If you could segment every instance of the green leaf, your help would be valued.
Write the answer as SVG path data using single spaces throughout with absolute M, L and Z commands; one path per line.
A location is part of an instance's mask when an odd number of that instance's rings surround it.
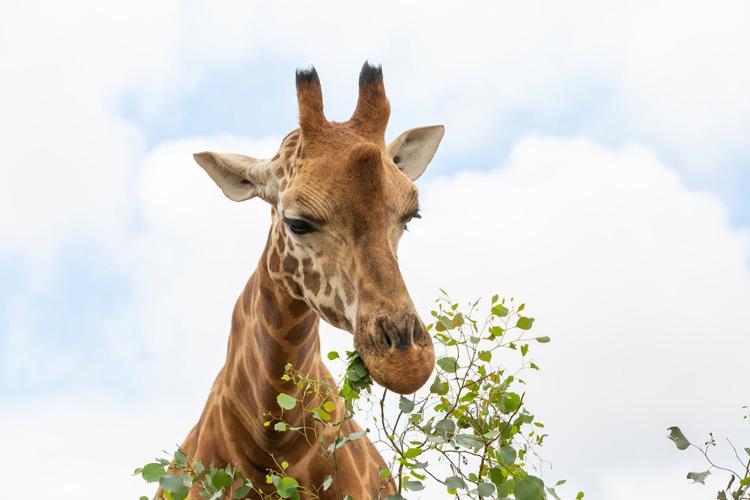
M 437 365 L 444 371 L 448 373 L 456 373 L 458 365 L 456 358 L 452 357 L 444 357 L 437 360 Z
M 679 450 L 684 450 L 689 447 L 690 443 L 679 428 L 674 426 L 667 429 L 670 430 L 669 439 L 673 441 Z
M 385 500 L 406 500 L 402 495 L 398 494 L 394 494 L 387 496 Z
M 414 402 L 409 399 L 404 397 L 405 396 L 401 396 L 399 402 L 399 408 L 402 412 L 407 414 L 412 412 L 414 409 Z
M 228 487 L 232 484 L 232 478 L 224 470 L 220 469 L 211 475 L 211 483 L 215 488 L 220 489 Z
M 509 311 L 506 307 L 501 304 L 495 304 L 491 309 L 492 314 L 499 317 L 504 317 L 508 315 Z
M 274 426 L 274 430 L 281 432 L 282 432 L 286 431 L 288 427 L 286 423 L 284 422 L 277 422 Z
M 330 361 L 331 360 L 339 359 L 340 357 L 339 353 L 335 351 L 331 351 L 327 353 L 327 357 Z
M 149 463 L 142 468 L 141 475 L 146 482 L 155 482 L 159 481 L 161 477 L 165 475 L 165 469 L 161 464 L 157 463 Z
M 297 401 L 296 399 L 289 395 L 284 393 L 277 394 L 277 403 L 281 408 L 285 410 L 289 410 L 293 409 L 296 405 Z
M 333 452 L 338 449 L 345 445 L 348 440 L 345 436 L 337 438 L 334 442 L 329 443 L 331 444 L 327 447 L 327 451 L 332 452 Z
M 523 330 L 530 330 L 534 321 L 534 318 L 526 317 L 520 316 L 522 317 L 519 317 L 516 323 L 516 327 Z
M 443 327 L 445 330 L 449 330 L 453 328 L 454 327 L 454 323 L 452 319 L 446 316 L 441 316 L 439 319 L 440 323 Z
M 379 480 L 384 481 L 390 478 L 391 476 L 390 470 L 386 468 L 382 468 L 379 472 Z
M 687 474 L 687 479 L 691 480 L 695 483 L 705 484 L 705 479 L 711 474 L 710 470 L 702 472 L 691 472 Z
M 442 419 L 435 424 L 435 430 L 440 433 L 444 435 L 452 434 L 455 430 L 455 424 L 452 420 L 448 419 Z
M 281 498 L 292 498 L 295 493 L 296 495 L 299 484 L 295 478 L 288 476 L 282 478 L 276 486 L 277 492 Z
M 245 484 L 241 486 L 234 492 L 233 497 L 235 499 L 242 499 L 246 497 L 251 490 L 252 488 L 250 484 Z
M 313 411 L 313 415 L 317 418 L 322 421 L 327 422 L 331 420 L 331 418 L 330 414 L 323 409 L 321 408 L 315 408 Z
M 495 486 L 490 483 L 480 483 L 477 488 L 478 494 L 482 497 L 488 497 L 492 495 L 495 491 Z
M 749 457 L 750 455 L 750 448 L 744 448 L 744 450 L 748 455 Z
M 507 466 L 505 467 L 512 465 L 515 461 L 517 457 L 516 451 L 511 445 L 507 445 L 500 448 L 497 452 L 497 457 L 501 464 Z
M 322 407 L 325 411 L 329 412 L 333 412 L 336 408 L 336 404 L 332 401 L 327 401 L 323 403 Z
M 457 328 L 463 325 L 464 325 L 465 321 L 463 315 L 459 312 L 454 316 L 453 321 L 453 326 Z M 459 304 L 455 304 L 456 307 Z
M 546 336 L 539 336 L 541 337 L 536 337 L 535 340 L 540 343 L 549 343 L 550 341 L 550 337 Z
M 728 499 L 725 492 L 723 491 L 719 491 L 717 496 L 717 500 L 728 500 Z
M 483 444 L 481 441 L 473 436 L 464 434 L 460 434 L 453 437 L 456 444 L 462 447 L 472 449 L 476 451 L 482 448 Z
M 347 372 L 347 376 L 354 382 L 359 381 L 367 377 L 368 371 L 361 358 L 357 357 L 352 360 L 348 367 Z
M 366 430 L 353 433 L 352 433 L 346 436 L 346 438 L 350 441 L 354 441 L 360 439 L 366 435 L 369 430 L 369 429 Z
M 576 496 L 576 500 L 582 500 L 584 497 L 585 496 L 583 491 L 579 491 Z
M 518 394 L 511 392 L 503 394 L 501 401 L 501 410 L 505 413 L 513 413 L 520 407 L 521 403 L 521 398 Z
M 333 481 L 333 479 L 331 475 L 326 475 L 322 484 L 323 490 L 326 491 L 329 489 Z
M 446 382 L 442 382 L 437 376 L 435 380 L 430 387 L 430 392 L 440 395 L 446 395 L 449 391 L 449 384 Z
M 185 454 L 181 451 L 177 450 L 174 455 L 175 460 L 177 464 L 184 466 L 187 464 L 187 458 Z
M 408 459 L 413 459 L 420 455 L 422 453 L 422 449 L 421 448 L 411 447 L 404 451 L 403 456 Z
M 493 483 L 498 484 L 502 483 L 504 479 L 501 469 L 497 467 L 494 467 L 490 469 L 489 474 L 490 479 Z
M 200 459 L 196 458 L 194 460 L 193 466 L 195 470 L 199 475 L 203 473 L 205 469 Z
M 421 481 L 411 480 L 406 480 L 408 481 L 404 481 L 404 486 L 410 491 L 420 491 L 424 489 L 425 488 L 422 482 Z
M 529 475 L 516 483 L 514 491 L 515 498 L 518 500 L 545 500 L 544 484 L 542 480 L 537 477 Z
M 446 487 L 450 490 L 467 489 L 465 481 L 459 476 L 450 476 L 445 479 L 445 483 Z
M 504 330 L 502 327 L 498 326 L 490 326 L 488 330 L 492 337 L 500 337 L 504 334 Z
M 490 362 L 492 358 L 492 353 L 489 351 L 480 351 L 478 354 L 478 358 L 483 361 L 488 362 Z
M 179 495 L 188 493 L 189 489 L 185 484 L 183 476 L 175 475 L 165 475 L 160 478 L 159 483 L 161 487 L 165 490 Z
M 556 500 L 561 500 L 561 499 L 553 487 L 546 487 L 546 491 Z

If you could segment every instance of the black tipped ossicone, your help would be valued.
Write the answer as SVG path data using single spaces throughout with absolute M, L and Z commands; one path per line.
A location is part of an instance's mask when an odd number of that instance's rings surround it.
M 382 68 L 381 65 L 373 65 L 368 61 L 366 61 L 363 66 L 360 73 L 359 80 L 359 85 L 362 86 L 367 85 L 378 82 L 383 80 Z
M 323 127 L 326 121 L 323 110 L 323 106 L 322 91 L 318 75 L 314 67 L 311 65 L 308 69 L 296 69 L 296 85 L 300 119 L 300 124 L 303 134 L 312 132 Z
M 316 70 L 313 65 L 306 69 L 298 68 L 296 71 L 296 85 L 304 84 L 315 83 L 319 84 L 319 78 Z

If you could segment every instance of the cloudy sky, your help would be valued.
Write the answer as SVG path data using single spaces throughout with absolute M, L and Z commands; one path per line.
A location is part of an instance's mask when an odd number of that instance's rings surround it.
M 192 160 L 191 152 L 206 149 L 272 156 L 281 137 L 296 126 L 294 68 L 314 63 L 322 79 L 328 118 L 346 119 L 354 107 L 358 71 L 365 58 L 382 63 L 393 111 L 387 138 L 414 126 L 445 123 L 446 136 L 426 175 L 418 181 L 423 215 L 401 242 L 400 262 L 414 300 L 425 316 L 439 286 L 466 300 L 498 292 L 525 300 L 536 319 L 535 329 L 554 340 L 538 353 L 542 372 L 530 380 L 530 403 L 551 434 L 543 453 L 553 466 L 549 479 L 568 478 L 567 498 L 582 488 L 591 499 L 713 499 L 710 488 L 687 484 L 685 473 L 706 468 L 697 455 L 678 452 L 665 437 L 665 427 L 678 424 L 697 442 L 710 430 L 750 446 L 749 426 L 740 422 L 742 404 L 748 404 L 747 369 L 750 346 L 750 82 L 750 5 L 746 2 L 579 2 L 395 3 L 190 2 L 133 0 L 128 2 L 4 2 L 0 7 L 0 138 L 3 153 L 0 199 L 0 462 L 5 497 L 28 496 L 32 477 L 35 498 L 133 498 L 150 491 L 128 473 L 164 449 L 173 449 L 197 419 L 213 378 L 223 362 L 232 304 L 257 263 L 269 224 L 269 209 L 259 199 L 237 205 L 227 200 Z M 352 339 L 338 330 L 324 328 L 324 349 L 349 346 Z

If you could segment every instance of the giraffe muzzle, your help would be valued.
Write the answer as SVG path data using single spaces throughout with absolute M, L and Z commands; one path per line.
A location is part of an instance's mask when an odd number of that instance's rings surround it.
M 411 394 L 424 385 L 433 371 L 435 361 L 434 350 L 430 336 L 425 330 L 420 319 L 414 314 L 408 314 L 398 322 L 387 316 L 382 316 L 370 321 L 359 322 L 354 338 L 355 349 L 360 353 L 371 375 L 376 382 L 390 390 L 402 394 Z

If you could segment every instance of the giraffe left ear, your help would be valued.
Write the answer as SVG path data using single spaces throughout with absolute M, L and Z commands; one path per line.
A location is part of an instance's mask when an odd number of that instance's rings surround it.
M 277 194 L 277 185 L 275 176 L 271 175 L 271 162 L 267 160 L 261 160 L 238 154 L 222 154 L 210 152 L 194 153 L 195 160 L 208 174 L 221 189 L 226 196 L 234 201 L 243 201 L 258 196 L 271 203 L 275 201 Z
M 410 129 L 403 133 L 387 146 L 387 153 L 397 166 L 409 179 L 413 181 L 420 177 L 433 157 L 439 145 L 444 134 L 444 126 L 438 125 Z

